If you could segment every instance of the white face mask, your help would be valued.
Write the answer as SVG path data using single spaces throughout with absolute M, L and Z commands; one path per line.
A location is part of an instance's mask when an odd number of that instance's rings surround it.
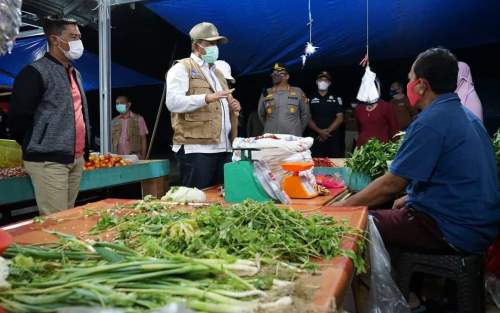
M 80 40 L 76 40 L 74 41 L 69 41 L 68 43 L 69 47 L 69 51 L 66 51 L 60 47 L 59 47 L 66 57 L 70 60 L 75 60 L 79 59 L 82 55 L 84 51 L 84 47 L 82 41 Z M 62 39 L 59 40 L 63 41 Z
M 329 88 L 330 84 L 329 82 L 325 81 L 319 81 L 317 82 L 318 90 L 322 91 L 326 91 Z

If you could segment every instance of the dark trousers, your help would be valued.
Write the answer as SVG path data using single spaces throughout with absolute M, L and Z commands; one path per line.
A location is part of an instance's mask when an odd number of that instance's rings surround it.
M 374 217 L 374 221 L 387 248 L 391 250 L 396 249 L 408 250 L 417 252 L 440 253 L 456 253 L 457 251 L 450 245 L 445 240 L 437 224 L 434 219 L 427 215 L 410 208 L 404 208 L 400 209 L 378 210 L 371 210 L 370 213 Z
M 203 189 L 212 186 L 222 184 L 224 179 L 223 170 L 224 164 L 231 161 L 231 153 L 224 152 L 222 153 L 195 153 L 185 154 L 184 147 L 183 147 L 175 154 L 179 163 L 180 168 L 181 182 L 183 186 L 190 187 L 195 187 L 199 189 Z

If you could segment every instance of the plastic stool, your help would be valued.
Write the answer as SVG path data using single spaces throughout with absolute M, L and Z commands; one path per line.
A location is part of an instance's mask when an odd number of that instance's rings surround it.
M 407 252 L 402 252 L 398 257 L 396 265 L 396 283 L 407 300 L 410 292 L 410 286 L 412 275 L 417 272 L 426 274 L 430 274 L 449 279 L 455 283 L 457 288 L 457 312 L 464 313 L 479 313 L 484 312 L 485 308 L 484 303 L 484 256 L 473 254 L 463 254 L 443 255 Z

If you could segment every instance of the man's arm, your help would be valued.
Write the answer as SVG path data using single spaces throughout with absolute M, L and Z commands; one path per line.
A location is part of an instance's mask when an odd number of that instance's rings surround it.
M 27 66 L 19 73 L 15 80 L 9 114 L 9 125 L 14 139 L 21 145 L 22 145 L 26 132 L 31 130 L 33 127 L 33 122 L 34 114 L 42 98 L 45 89 L 41 75 L 33 66 Z
M 266 109 L 264 105 L 264 97 L 263 93 L 260 97 L 258 104 L 258 114 L 259 120 L 263 123 L 261 124 L 265 125 L 266 117 L 265 119 L 266 113 Z
M 170 112 L 180 113 L 191 112 L 206 105 L 205 99 L 205 95 L 192 95 L 188 96 L 186 95 L 189 89 L 189 75 L 185 66 L 181 63 L 177 63 L 168 71 L 166 79 L 167 88 L 166 95 L 166 105 Z
M 336 115 L 336 119 L 331 123 L 327 130 L 328 130 L 329 133 L 331 133 L 338 129 L 342 123 L 343 123 L 344 119 L 343 113 L 337 113 Z
M 379 205 L 392 201 L 404 190 L 408 184 L 408 180 L 390 173 L 386 173 L 386 174 L 378 178 L 371 183 L 364 189 L 346 200 L 332 204 L 334 206 L 357 206 L 364 205 L 369 207 L 373 207 Z
M 146 158 L 147 150 L 147 137 L 146 135 L 142 135 L 140 136 L 141 140 L 141 152 L 140 159 L 144 159 Z
M 304 93 L 302 91 L 302 95 L 299 100 L 300 112 L 300 117 L 302 129 L 303 132 L 305 130 L 309 122 L 311 116 L 310 113 L 310 108 L 306 97 Z

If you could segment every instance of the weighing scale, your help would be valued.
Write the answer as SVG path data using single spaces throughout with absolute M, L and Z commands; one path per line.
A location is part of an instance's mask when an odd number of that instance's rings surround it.
M 239 161 L 227 163 L 224 166 L 224 200 L 227 202 L 241 202 L 247 199 L 250 199 L 258 201 L 267 201 L 272 200 L 268 195 L 254 174 L 254 166 L 251 155 L 251 151 L 259 151 L 259 149 L 249 148 L 245 149 L 232 149 L 235 150 L 241 150 L 241 160 Z
M 292 162 L 281 164 L 281 167 L 286 171 L 291 173 L 291 175 L 285 176 L 282 181 L 282 187 L 285 192 L 290 198 L 301 199 L 309 199 L 318 196 L 318 193 L 313 186 L 305 176 L 299 175 L 300 172 L 305 171 L 310 169 L 315 165 L 311 162 Z

